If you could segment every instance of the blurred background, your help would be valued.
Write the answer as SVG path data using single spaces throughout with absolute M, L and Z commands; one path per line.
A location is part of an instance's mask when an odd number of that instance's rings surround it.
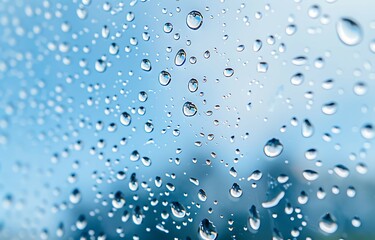
M 146 0 L 72 0 L 64 1 L 0 0 L 0 239 L 291 239 L 375 239 L 373 224 L 375 193 L 374 165 L 375 77 L 375 19 L 372 12 L 375 2 L 368 0 L 348 1 L 342 0 L 232 1 L 218 0 L 191 1 L 187 0 L 162 1 Z

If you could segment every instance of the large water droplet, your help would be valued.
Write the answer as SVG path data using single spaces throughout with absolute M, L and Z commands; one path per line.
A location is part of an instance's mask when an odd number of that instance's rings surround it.
M 336 30 L 339 38 L 343 43 L 347 45 L 352 46 L 359 44 L 362 40 L 363 34 L 361 27 L 353 20 L 348 18 L 342 18 L 337 22 L 336 26 Z
M 81 200 L 81 194 L 80 192 L 77 188 L 73 190 L 69 197 L 70 202 L 74 204 L 76 204 L 80 202 Z
M 304 75 L 301 73 L 296 73 L 296 74 L 292 76 L 290 80 L 293 85 L 298 86 L 302 84 L 304 80 Z
M 184 64 L 186 60 L 186 51 L 185 53 L 184 49 L 180 49 L 177 53 L 175 57 L 174 62 L 176 66 L 180 66 Z
M 264 149 L 263 149 L 266 156 L 273 158 L 279 156 L 282 152 L 283 150 L 283 146 L 281 142 L 277 139 L 276 138 L 272 138 L 265 144 Z
M 237 198 L 241 197 L 243 192 L 239 185 L 237 183 L 233 183 L 232 187 L 230 188 L 230 192 L 229 190 L 231 196 L 235 198 Z
M 171 211 L 173 215 L 177 218 L 184 218 L 186 214 L 186 210 L 184 206 L 178 202 L 172 202 L 171 205 Z
M 319 175 L 316 171 L 310 170 L 305 170 L 303 173 L 303 177 L 308 181 L 313 181 L 317 179 L 318 179 Z
M 335 114 L 337 110 L 337 104 L 334 102 L 330 102 L 325 104 L 322 106 L 322 111 L 324 114 L 331 115 Z
M 197 107 L 191 102 L 185 102 L 183 106 L 183 114 L 188 117 L 191 117 L 195 115 L 197 111 Z
M 365 124 L 361 129 L 360 131 L 363 138 L 367 139 L 369 140 L 374 138 L 375 136 L 375 131 L 372 124 Z
M 200 28 L 203 22 L 203 17 L 200 12 L 196 11 L 191 11 L 187 16 L 186 20 L 187 26 L 191 29 L 196 30 Z
M 166 86 L 170 83 L 171 79 L 171 76 L 169 72 L 165 71 L 161 71 L 159 75 L 159 83 L 164 86 Z
M 338 226 L 336 222 L 335 217 L 329 213 L 328 213 L 324 215 L 319 222 L 319 226 L 322 231 L 326 233 L 331 234 L 337 231 Z
M 118 209 L 122 208 L 125 204 L 126 202 L 122 192 L 121 191 L 117 191 L 119 192 L 116 192 L 114 198 L 112 199 L 112 203 L 113 207 Z
M 249 210 L 249 214 L 248 223 L 250 227 L 249 230 L 254 233 L 255 233 L 259 230 L 260 226 L 260 216 L 259 212 L 253 204 Z
M 228 68 L 224 69 L 223 73 L 225 77 L 230 77 L 234 74 L 234 70 L 231 68 Z
M 190 92 L 196 92 L 198 89 L 198 81 L 195 79 L 193 78 L 189 80 L 188 84 L 188 88 Z
M 151 64 L 151 62 L 147 59 L 143 59 L 141 62 L 141 69 L 145 71 L 150 71 L 152 69 Z
M 215 240 L 218 236 L 218 232 L 217 234 L 216 229 L 212 222 L 207 219 L 204 219 L 200 222 L 198 230 L 199 238 L 203 240 Z
M 95 65 L 95 69 L 96 71 L 101 73 L 105 71 L 106 69 L 106 62 L 104 60 L 100 59 L 96 61 Z
M 314 128 L 310 121 L 307 119 L 305 119 L 302 123 L 302 135 L 307 138 L 311 137 L 314 133 Z
M 128 112 L 124 112 L 120 115 L 120 119 L 121 125 L 122 123 L 125 127 L 126 126 L 130 125 L 131 121 L 131 117 L 130 114 L 126 113 Z
M 282 199 L 284 198 L 285 194 L 285 193 L 286 192 L 282 191 L 278 194 L 272 199 L 268 201 L 262 203 L 262 207 L 265 208 L 271 208 L 277 206 Z
M 339 164 L 335 166 L 334 169 L 333 169 L 336 174 L 340 177 L 345 178 L 349 176 L 350 174 L 350 172 L 348 168 L 341 164 Z
M 265 73 L 269 70 L 268 69 L 269 66 L 267 62 L 259 62 L 257 65 L 257 72 L 261 73 Z
M 262 47 L 262 41 L 258 39 L 254 41 L 253 46 L 253 50 L 254 52 L 258 52 Z

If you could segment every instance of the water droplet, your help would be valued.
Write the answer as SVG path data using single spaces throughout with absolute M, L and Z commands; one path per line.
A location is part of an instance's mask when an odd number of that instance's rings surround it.
M 347 45 L 352 46 L 359 44 L 362 40 L 363 34 L 361 27 L 353 20 L 348 18 L 342 18 L 337 22 L 336 26 L 336 30 L 339 38 L 343 43 Z
M 249 215 L 248 222 L 250 227 L 249 229 L 252 233 L 256 233 L 259 230 L 260 226 L 260 216 L 259 212 L 253 204 L 249 210 Z
M 257 65 L 257 71 L 260 73 L 266 73 L 268 70 L 268 63 L 266 62 L 259 62 Z
M 131 121 L 131 117 L 130 114 L 126 113 L 128 112 L 123 112 L 120 116 L 120 121 L 122 125 L 126 126 L 130 125 Z
M 198 197 L 202 202 L 203 200 L 203 202 L 207 200 L 207 196 L 205 191 L 203 189 L 199 189 L 198 193 Z
M 363 82 L 358 82 L 354 85 L 353 89 L 354 93 L 359 96 L 365 95 L 367 91 L 367 87 L 365 83 Z
M 287 26 L 285 32 L 286 30 L 286 34 L 290 36 L 295 34 L 296 30 L 297 32 L 297 26 L 295 24 L 291 24 Z
M 200 12 L 196 11 L 191 11 L 187 16 L 186 20 L 187 26 L 191 29 L 196 30 L 200 28 L 203 22 L 203 17 Z
M 306 64 L 307 62 L 307 57 L 303 56 L 297 56 L 299 57 L 295 57 L 292 61 L 293 64 L 297 66 L 301 66 Z
M 234 70 L 231 68 L 225 68 L 223 73 L 225 77 L 230 77 L 234 74 Z
M 292 76 L 290 80 L 293 85 L 297 86 L 301 85 L 304 81 L 304 75 L 301 73 L 296 73 L 296 74 Z
M 261 171 L 257 170 L 255 170 L 247 179 L 247 181 L 251 181 L 252 180 L 257 181 L 261 179 L 262 177 L 263 176 Z
M 280 201 L 284 198 L 285 194 L 285 193 L 286 192 L 282 191 L 278 194 L 272 199 L 268 201 L 262 203 L 262 207 L 265 208 L 265 209 L 274 207 L 278 205 Z
M 144 126 L 144 128 L 145 132 L 150 133 L 154 130 L 154 126 L 151 121 L 152 120 L 150 120 L 146 122 Z
M 350 172 L 348 168 L 343 165 L 339 164 L 335 166 L 334 169 L 333 169 L 336 174 L 340 177 L 345 178 L 349 176 Z
M 235 198 L 238 198 L 242 196 L 243 192 L 239 185 L 237 183 L 233 183 L 232 187 L 230 188 L 230 192 L 229 190 L 231 196 Z
M 170 83 L 171 79 L 171 76 L 169 72 L 165 71 L 161 71 L 159 75 L 159 83 L 164 86 L 166 86 Z
M 322 112 L 327 115 L 332 115 L 336 113 L 337 111 L 337 104 L 334 102 L 330 102 L 325 104 L 322 106 Z
M 95 70 L 100 73 L 104 72 L 106 69 L 106 62 L 101 59 L 100 59 L 96 61 L 95 66 Z
M 183 106 L 183 114 L 188 117 L 192 117 L 193 116 L 197 113 L 197 107 L 191 102 L 185 102 Z
M 186 51 L 185 53 L 184 49 L 180 49 L 177 53 L 175 57 L 174 62 L 176 66 L 180 66 L 184 64 L 186 60 Z
M 361 226 L 361 221 L 359 217 L 354 217 L 351 222 L 354 228 L 355 226 L 357 228 Z
M 76 204 L 80 202 L 81 200 L 81 194 L 80 192 L 77 188 L 73 190 L 69 197 L 70 202 L 74 204 Z
M 200 222 L 198 230 L 199 238 L 203 240 L 215 240 L 218 236 L 218 232 L 217 234 L 216 229 L 212 222 L 207 219 L 204 219 Z
M 171 211 L 174 217 L 175 216 L 177 218 L 184 218 L 186 214 L 186 210 L 184 206 L 178 202 L 172 202 L 171 205 Z
M 369 47 L 372 53 L 375 53 L 375 39 L 374 39 L 370 41 Z
M 140 91 L 138 97 L 139 101 L 144 102 L 148 99 L 148 96 L 146 92 L 145 91 L 141 91 L 141 93 Z
M 238 45 L 236 49 L 238 51 L 236 52 L 240 52 L 244 51 L 245 47 L 245 46 L 241 44 L 242 45 Z
M 254 52 L 258 52 L 262 47 L 262 41 L 258 39 L 254 41 L 253 46 L 253 50 Z
M 192 91 L 192 93 L 197 91 L 198 89 L 198 81 L 195 79 L 193 78 L 189 80 L 188 84 L 188 88 L 191 93 Z
M 145 71 L 150 71 L 152 69 L 151 64 L 151 62 L 147 59 L 143 59 L 141 62 L 141 69 Z
M 311 170 L 307 170 L 303 171 L 303 177 L 308 181 L 316 181 L 314 180 L 318 179 L 319 175 L 318 172 Z
M 369 139 L 369 140 L 374 138 L 375 136 L 375 131 L 372 124 L 365 124 L 361 129 L 360 131 L 363 138 L 368 139 Z
M 308 10 L 308 15 L 309 17 L 314 19 L 319 17 L 321 13 L 320 7 L 317 5 L 312 5 Z
M 170 23 L 165 23 L 163 29 L 164 32 L 167 33 L 173 32 L 172 31 L 173 29 L 173 25 Z
M 113 55 L 116 55 L 119 51 L 119 46 L 115 43 L 111 43 L 109 47 L 109 53 Z
M 113 200 L 112 198 L 112 203 L 113 207 L 118 209 L 122 208 L 125 204 L 126 202 L 122 192 L 121 191 L 117 191 L 115 194 Z
M 263 150 L 266 156 L 273 158 L 278 156 L 282 153 L 283 149 L 283 146 L 279 140 L 275 138 L 270 139 L 265 145 Z
M 311 137 L 314 133 L 314 128 L 310 121 L 307 119 L 305 119 L 302 124 L 302 135 L 306 138 L 307 138 Z
M 142 211 L 141 207 L 137 206 L 136 206 L 133 211 L 132 218 L 134 224 L 139 225 L 142 223 L 144 216 L 142 212 Z
M 126 20 L 129 22 L 133 21 L 135 18 L 135 14 L 132 12 L 128 12 L 126 15 Z
M 335 217 L 329 213 L 328 213 L 324 215 L 319 222 L 319 226 L 322 231 L 326 233 L 331 234 L 337 231 L 338 226 L 336 222 Z

